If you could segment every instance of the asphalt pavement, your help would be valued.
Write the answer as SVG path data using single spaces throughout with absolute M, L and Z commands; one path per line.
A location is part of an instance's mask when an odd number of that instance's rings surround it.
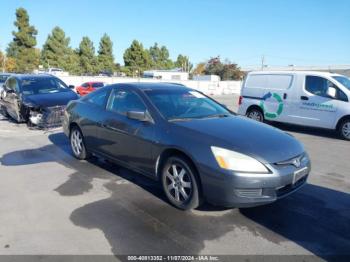
M 341 255 L 350 254 L 350 142 L 340 140 L 333 132 L 309 128 L 281 125 L 275 126 L 292 134 L 303 143 L 312 160 L 312 171 L 308 184 L 296 193 L 270 205 L 246 209 L 227 209 L 206 205 L 198 210 L 186 212 L 178 210 L 169 205 L 157 183 L 129 170 L 96 158 L 89 161 L 79 161 L 72 157 L 68 140 L 60 130 L 47 131 L 31 130 L 24 124 L 17 124 L 1 117 L 0 127 L 0 255 L 55 255 L 170 254 L 243 255 L 313 255 L 317 258 L 327 260 L 329 255 Z M 237 95 L 227 95 L 215 98 L 235 110 L 237 106 Z

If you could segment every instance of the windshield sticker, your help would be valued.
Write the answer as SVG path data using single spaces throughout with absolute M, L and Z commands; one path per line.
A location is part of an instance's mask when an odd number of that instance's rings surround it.
M 279 94 L 275 93 L 271 93 L 269 92 L 263 96 L 261 103 L 260 101 L 260 106 L 263 110 L 265 117 L 273 119 L 278 117 L 283 111 L 283 107 L 284 107 L 282 98 L 281 98 Z M 278 102 L 278 106 L 274 113 L 267 110 L 265 103 L 266 101 L 270 100 L 273 99 L 277 101 Z

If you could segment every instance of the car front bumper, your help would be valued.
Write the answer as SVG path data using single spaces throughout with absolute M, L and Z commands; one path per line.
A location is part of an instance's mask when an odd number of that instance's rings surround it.
M 204 197 L 210 203 L 216 205 L 230 207 L 252 207 L 271 203 L 277 200 L 295 192 L 303 186 L 307 181 L 311 168 L 310 162 L 309 161 L 298 168 L 291 165 L 280 167 L 282 166 L 270 165 L 268 167 L 272 172 L 268 174 L 235 173 L 231 171 L 212 169 L 207 166 L 200 169 L 201 180 Z M 299 174 L 303 174 L 299 177 L 298 174 L 302 170 Z

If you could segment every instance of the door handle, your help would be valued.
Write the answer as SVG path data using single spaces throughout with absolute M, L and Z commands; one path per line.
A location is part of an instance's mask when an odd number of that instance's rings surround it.
M 117 128 L 110 125 L 104 124 L 102 122 L 101 126 L 102 128 L 114 131 L 116 131 L 120 132 L 121 130 Z
M 301 98 L 300 96 L 301 100 L 308 100 L 310 99 L 306 96 L 301 96 Z
M 287 93 L 284 93 L 283 98 L 284 100 L 287 99 Z

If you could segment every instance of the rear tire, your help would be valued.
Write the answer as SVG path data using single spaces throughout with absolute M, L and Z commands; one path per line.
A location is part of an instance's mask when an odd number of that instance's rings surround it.
M 195 170 L 192 165 L 189 161 L 182 157 L 177 156 L 173 156 L 168 158 L 163 166 L 161 176 L 161 181 L 164 192 L 171 204 L 180 209 L 184 210 L 188 210 L 197 208 L 201 203 L 201 197 L 199 189 L 199 185 Z
M 74 157 L 80 160 L 85 160 L 90 157 L 90 155 L 86 148 L 83 135 L 81 131 L 78 127 L 74 127 L 71 129 L 70 136 L 71 147 Z
M 350 141 L 350 118 L 346 118 L 348 119 L 344 119 L 340 124 L 338 128 L 338 132 L 340 136 L 342 139 Z
M 264 122 L 264 115 L 262 111 L 263 110 L 260 110 L 256 108 L 251 108 L 253 109 L 249 109 L 246 115 L 249 118 L 259 122 Z

